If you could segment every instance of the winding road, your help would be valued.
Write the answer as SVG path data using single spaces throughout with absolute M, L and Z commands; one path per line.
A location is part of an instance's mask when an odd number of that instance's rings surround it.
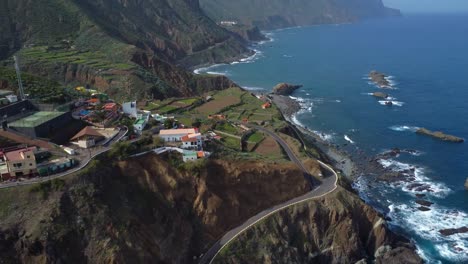
M 336 190 L 338 177 L 337 173 L 328 165 L 318 160 L 317 160 L 321 166 L 329 172 L 329 174 L 324 176 L 321 182 L 311 191 L 304 195 L 293 199 L 265 210 L 252 217 L 241 225 L 229 231 L 209 249 L 207 253 L 203 255 L 199 262 L 201 264 L 211 264 L 219 253 L 235 239 L 249 229 L 264 219 L 278 212 L 293 206 L 315 199 L 322 197 Z M 252 127 L 269 135 L 275 139 L 283 148 L 289 157 L 291 161 L 304 171 L 304 175 L 308 181 L 310 174 L 301 160 L 296 157 L 294 153 L 285 141 L 275 133 L 269 130 L 259 126 L 252 126 Z

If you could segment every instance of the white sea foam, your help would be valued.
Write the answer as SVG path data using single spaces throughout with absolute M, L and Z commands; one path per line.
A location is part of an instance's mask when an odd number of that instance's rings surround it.
M 311 131 L 318 136 L 321 140 L 329 142 L 333 140 L 334 136 L 334 134 L 332 133 L 325 133 L 320 131 L 314 130 L 315 131 Z
M 433 204 L 430 211 L 421 211 L 416 208 L 420 205 L 415 204 L 411 205 L 403 204 L 393 204 L 389 206 L 389 216 L 394 222 L 411 230 L 424 239 L 432 241 L 435 247 L 442 258 L 455 262 L 466 263 L 468 260 L 468 233 L 456 234 L 449 236 L 444 236 L 438 231 L 445 229 L 459 228 L 464 226 L 468 226 L 468 215 L 464 212 L 459 211 L 442 207 Z
M 406 131 L 415 132 L 420 128 L 415 126 L 400 125 L 396 125 L 394 126 L 388 127 L 392 130 L 397 131 Z
M 228 71 L 221 72 L 213 71 L 209 71 L 205 72 L 208 74 L 217 75 L 229 76 L 229 75 Z
M 386 106 L 387 106 L 387 103 L 390 102 L 391 102 L 393 106 L 398 106 L 400 107 L 404 105 L 404 103 L 399 101 L 383 100 L 382 100 L 378 102 L 381 103 L 379 104 Z
M 283 57 L 288 58 L 293 58 L 293 56 L 291 55 L 285 55 L 287 54 L 283 55 Z
M 446 197 L 452 190 L 443 183 L 433 181 L 425 175 L 427 169 L 425 168 L 406 163 L 401 162 L 391 159 L 379 159 L 378 162 L 385 168 L 390 169 L 393 171 L 402 173 L 404 175 L 408 176 L 408 179 L 397 186 L 392 187 L 399 188 L 406 192 L 415 194 L 420 193 L 424 193 L 430 196 L 441 198 Z
M 243 87 L 244 89 L 250 91 L 263 91 L 268 90 L 262 87 L 245 86 L 244 86 Z
M 212 69 L 214 69 L 220 66 L 224 65 L 226 64 L 216 64 L 206 67 L 202 67 L 194 70 L 193 73 L 196 74 L 200 74 L 207 73 Z
M 348 137 L 350 136 L 344 135 L 344 139 L 350 143 L 353 144 L 355 144 L 355 142 L 351 139 Z

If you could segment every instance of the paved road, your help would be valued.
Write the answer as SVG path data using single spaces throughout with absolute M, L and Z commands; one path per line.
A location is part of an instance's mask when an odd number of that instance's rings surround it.
M 323 168 L 329 172 L 329 174 L 324 176 L 318 187 L 306 194 L 263 211 L 249 219 L 240 226 L 233 229 L 228 232 L 210 248 L 206 254 L 204 254 L 199 262 L 201 264 L 211 264 L 221 250 L 240 235 L 264 219 L 280 211 L 288 208 L 292 206 L 322 197 L 336 190 L 338 177 L 337 173 L 328 165 L 320 161 L 318 161 Z M 303 163 L 297 158 L 284 140 L 276 134 L 262 127 L 255 126 L 254 128 L 262 131 L 273 137 L 284 149 L 292 161 L 296 163 L 306 174 L 309 174 Z
M 66 176 L 79 171 L 83 169 L 96 157 L 110 150 L 112 145 L 117 142 L 121 140 L 127 133 L 129 129 L 121 129 L 114 139 L 107 143 L 105 147 L 101 147 L 97 149 L 93 150 L 93 152 L 86 153 L 84 159 L 80 161 L 80 165 L 70 170 L 64 172 L 45 177 L 38 177 L 22 181 L 12 182 L 10 183 L 0 184 L 0 189 L 12 188 L 13 187 L 24 186 L 48 181 Z M 85 151 L 87 150 L 82 150 Z

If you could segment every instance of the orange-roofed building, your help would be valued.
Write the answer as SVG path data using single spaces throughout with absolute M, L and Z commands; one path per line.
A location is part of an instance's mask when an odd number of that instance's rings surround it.
M 205 158 L 205 152 L 203 151 L 198 151 L 197 153 L 197 157 L 200 158 L 198 159 Z
M 100 100 L 97 98 L 92 98 L 86 101 L 89 105 L 93 105 L 94 106 L 100 104 Z
M 271 107 L 271 103 L 267 102 L 262 105 L 262 109 L 272 108 Z
M 117 112 L 119 108 L 118 104 L 114 103 L 106 103 L 103 107 L 102 109 L 106 111 L 108 111 Z
M 183 144 L 182 143 L 182 148 L 187 149 L 197 149 L 197 150 L 202 148 L 202 144 L 203 144 L 202 140 L 202 136 L 200 133 L 197 133 L 193 134 L 189 134 L 182 137 L 181 140 Z

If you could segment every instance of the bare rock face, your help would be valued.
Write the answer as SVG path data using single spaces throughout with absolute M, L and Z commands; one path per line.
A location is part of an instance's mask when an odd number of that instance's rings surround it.
M 280 83 L 273 88 L 273 93 L 277 95 L 290 95 L 296 90 L 302 87 L 302 85 L 296 85 L 284 83 Z
M 450 135 L 449 135 L 439 131 L 433 132 L 435 131 L 431 131 L 425 128 L 421 128 L 416 131 L 417 135 L 418 134 L 429 136 L 444 141 L 459 143 L 465 142 L 464 141 L 464 140 L 465 139 Z
M 383 89 L 387 88 L 391 88 L 391 85 L 387 78 L 388 76 L 383 73 L 376 71 L 372 71 L 369 73 L 369 77 L 373 83 L 375 83 L 378 87 Z
M 298 168 L 292 163 L 272 164 L 250 161 L 209 160 L 204 166 L 188 170 L 178 169 L 156 155 L 152 154 L 120 162 L 103 161 L 83 174 L 67 180 L 62 186 L 44 190 L 48 193 L 45 198 L 38 192 L 32 192 L 29 188 L 12 190 L 11 195 L 2 196 L 2 201 L 11 196 L 8 204 L 16 210 L 0 208 L 0 259 L 6 263 L 182 263 L 199 263 L 192 258 L 203 253 L 223 234 L 264 209 L 302 195 L 309 190 L 309 185 Z
M 393 233 L 388 228 L 384 219 L 372 208 L 360 200 L 356 195 L 345 190 L 340 189 L 325 197 L 298 205 L 280 212 L 268 218 L 250 230 L 241 235 L 224 250 L 215 263 L 354 263 L 358 262 L 363 263 L 422 263 L 422 259 L 417 254 L 413 245 L 406 239 Z
M 468 178 L 467 178 L 464 185 L 465 189 L 468 190 Z
M 372 95 L 375 97 L 385 99 L 389 97 L 389 95 L 385 93 L 381 92 L 374 92 Z

